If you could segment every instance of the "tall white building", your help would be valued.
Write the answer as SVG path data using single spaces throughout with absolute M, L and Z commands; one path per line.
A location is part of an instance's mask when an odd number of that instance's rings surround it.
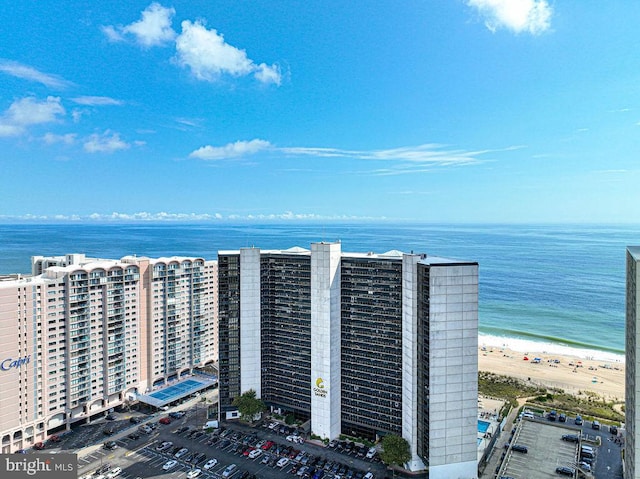
M 313 243 L 310 250 L 299 248 L 262 251 L 255 248 L 219 252 L 220 403 L 222 413 L 234 418 L 233 398 L 252 388 L 273 410 L 286 411 L 311 422 L 311 432 L 330 439 L 343 434 L 373 439 L 394 432 L 409 441 L 412 457 L 407 466 L 414 471 L 429 469 L 430 478 L 477 478 L 477 399 L 478 263 L 390 251 L 386 253 L 342 253 L 340 243 Z
M 640 405 L 640 356 L 637 351 L 640 344 L 640 329 L 637 324 L 640 317 L 640 246 L 627 247 L 626 264 L 626 326 L 625 401 L 625 420 L 626 434 L 624 452 L 624 477 L 630 479 L 640 479 L 640 448 L 640 416 L 638 412 Z
M 0 348 L 3 356 L 0 360 L 0 436 L 3 453 L 10 453 L 46 439 L 52 430 L 94 416 L 197 368 L 216 361 L 217 266 L 215 261 L 206 261 L 201 258 L 163 258 L 157 259 L 126 257 L 119 260 L 100 260 L 77 254 L 51 258 L 33 257 L 33 270 L 42 274 L 26 278 L 11 277 L 0 280 Z

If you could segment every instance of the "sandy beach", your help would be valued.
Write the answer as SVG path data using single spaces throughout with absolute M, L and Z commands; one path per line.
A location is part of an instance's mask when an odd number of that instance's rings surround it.
M 602 397 L 615 402 L 624 402 L 625 367 L 622 361 L 601 360 L 576 356 L 539 351 L 531 351 L 520 352 L 507 348 L 484 345 L 480 345 L 478 349 L 479 361 L 479 371 L 486 371 L 518 378 L 532 384 L 560 388 L 571 394 L 576 394 L 587 391 L 596 393 Z

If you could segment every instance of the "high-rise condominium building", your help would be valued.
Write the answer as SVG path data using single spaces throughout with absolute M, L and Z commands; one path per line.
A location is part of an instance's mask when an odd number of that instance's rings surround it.
M 627 247 L 626 264 L 626 353 L 625 370 L 626 374 L 625 381 L 625 424 L 626 432 L 624 458 L 624 477 L 630 479 L 640 479 L 640 448 L 640 439 L 638 435 L 640 431 L 640 416 L 638 412 L 640 405 L 640 356 L 637 351 L 640 344 L 640 329 L 637 324 L 640 317 L 640 246 Z
M 43 440 L 56 428 L 90 418 L 201 366 L 216 360 L 217 262 L 179 257 L 154 259 L 130 256 L 117 260 L 86 258 L 82 253 L 60 257 L 33 257 L 32 267 L 37 276 L 22 278 L 6 278 L 0 282 L 0 346 L 3 356 L 0 360 L 0 435 L 3 453 L 13 452 Z
M 342 434 L 373 439 L 394 432 L 409 441 L 412 458 L 407 466 L 414 471 L 428 468 L 431 478 L 477 478 L 477 387 L 478 263 L 390 251 L 383 254 L 342 253 L 340 243 L 313 243 L 310 250 L 299 248 L 263 251 L 255 248 L 219 252 L 219 303 L 220 399 L 221 411 L 228 419 L 237 416 L 232 399 L 251 388 L 273 409 L 310 420 L 312 433 L 325 438 L 335 438 Z

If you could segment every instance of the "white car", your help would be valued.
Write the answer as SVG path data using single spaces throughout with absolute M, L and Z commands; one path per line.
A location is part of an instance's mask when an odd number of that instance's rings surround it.
M 156 450 L 159 451 L 164 451 L 171 448 L 173 445 L 174 444 L 170 441 L 165 441 L 163 442 L 157 446 L 156 445 Z
M 371 447 L 366 454 L 366 458 L 370 459 L 374 457 L 376 453 L 376 449 L 375 447 Z
M 223 471 L 222 476 L 223 478 L 227 478 L 231 476 L 236 470 L 238 467 L 237 465 L 233 464 L 231 464 Z
M 279 459 L 276 465 L 281 468 L 285 467 L 289 462 L 289 459 L 285 457 Z
M 193 479 L 197 477 L 201 474 L 202 470 L 198 468 L 190 471 L 186 474 L 187 479 Z
M 168 471 L 175 467 L 178 463 L 178 461 L 174 460 L 169 460 L 163 465 L 163 469 L 164 471 Z
M 175 453 L 175 457 L 178 458 L 180 458 L 187 454 L 190 451 L 186 448 L 181 448 L 180 450 Z
M 123 470 L 119 467 L 115 467 L 115 468 L 111 470 L 106 474 L 106 478 L 108 479 L 112 479 L 119 475 L 122 471 Z
M 248 456 L 250 459 L 254 459 L 261 455 L 262 454 L 262 450 L 260 449 L 255 449 L 251 451 Z
M 367 472 L 364 477 L 364 479 L 374 479 L 374 476 L 372 472 Z
M 218 462 L 217 459 L 213 458 L 212 458 L 203 465 L 203 468 L 206 470 L 216 466 Z

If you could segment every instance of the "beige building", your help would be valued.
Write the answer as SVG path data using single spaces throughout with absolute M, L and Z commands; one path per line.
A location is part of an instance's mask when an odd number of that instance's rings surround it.
M 192 373 L 194 369 L 217 361 L 217 262 L 196 258 L 177 257 L 154 259 L 130 256 L 117 260 L 101 260 L 76 254 L 59 257 L 32 257 L 32 268 L 37 277 L 4 277 L 0 281 L 0 432 L 3 453 L 10 453 L 46 439 L 53 430 L 80 420 L 86 420 L 169 381 Z

